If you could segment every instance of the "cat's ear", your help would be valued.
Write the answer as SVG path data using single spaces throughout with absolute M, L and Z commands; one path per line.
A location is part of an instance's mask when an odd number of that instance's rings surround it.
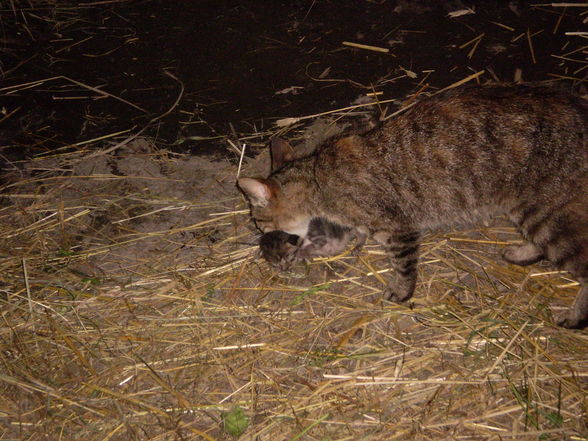
M 238 187 L 243 191 L 250 201 L 253 206 L 266 207 L 272 195 L 271 187 L 262 179 L 246 178 L 247 177 L 238 179 Z
M 295 159 L 294 150 L 292 146 L 285 140 L 281 138 L 276 137 L 271 140 L 270 148 L 271 154 L 271 171 L 273 172 L 279 169 L 286 163 Z

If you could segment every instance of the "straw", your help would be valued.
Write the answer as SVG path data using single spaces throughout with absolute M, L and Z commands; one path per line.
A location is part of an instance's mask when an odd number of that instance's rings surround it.
M 296 139 L 310 138 L 302 123 L 334 115 L 342 122 L 358 109 L 395 103 L 387 119 L 407 110 L 423 97 L 491 78 L 472 64 L 489 40 L 498 38 L 540 63 L 555 62 L 550 81 L 585 82 L 582 39 L 571 34 L 568 45 L 546 55 L 537 33 L 496 23 L 483 36 L 478 29 L 452 46 L 464 45 L 473 57 L 462 56 L 464 65 L 448 66 L 441 82 L 439 69 L 416 57 L 361 92 L 384 93 L 385 99 L 291 119 L 298 125 L 217 135 L 223 144 L 231 139 L 235 147 L 228 156 L 196 157 L 169 151 L 141 133 L 164 117 L 177 112 L 185 87 L 177 78 L 178 94 L 165 112 L 144 126 L 85 139 L 59 149 L 39 148 L 43 153 L 5 166 L 0 207 L 0 414 L 2 439 L 115 441 L 228 440 L 481 440 L 588 440 L 586 413 L 588 390 L 587 331 L 557 328 L 554 320 L 571 305 L 579 287 L 570 275 L 544 262 L 526 267 L 509 265 L 499 257 L 504 246 L 521 242 L 521 238 L 503 217 L 463 230 L 428 233 L 422 240 L 415 296 L 403 305 L 393 304 L 382 296 L 392 273 L 384 250 L 370 240 L 357 258 L 349 252 L 296 265 L 288 272 L 279 272 L 257 256 L 259 233 L 250 219 L 250 207 L 235 186 L 235 176 L 249 176 L 269 163 L 267 150 L 259 148 L 268 137 L 285 134 Z M 63 77 L 51 77 L 2 88 L 2 95 L 32 91 L 50 81 L 72 83 Z M 77 85 L 112 100 L 111 96 L 80 77 Z M 12 15 L 22 3 L 10 1 L 4 11 Z M 458 27 L 474 15 L 445 20 Z M 395 99 L 386 96 L 400 84 L 404 88 Z M 2 121 L 16 117 L 10 108 Z M 560 20 L 562 9 L 557 9 L 553 21 Z M 92 2 L 100 7 L 116 1 Z M 51 8 L 37 17 L 50 17 Z M 323 128 L 335 124 L 327 117 Z

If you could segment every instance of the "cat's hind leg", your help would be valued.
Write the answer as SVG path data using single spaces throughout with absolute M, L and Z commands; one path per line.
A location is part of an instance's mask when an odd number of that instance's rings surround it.
M 580 289 L 572 305 L 564 314 L 560 316 L 557 322 L 560 326 L 567 328 L 579 329 L 588 326 L 588 213 L 586 213 L 586 217 L 583 221 L 578 217 L 565 223 L 563 230 L 565 233 L 559 240 L 553 239 L 546 247 L 546 257 L 558 267 L 569 271 L 572 275 L 580 284 Z
M 522 223 L 522 233 L 544 251 L 545 257 L 555 266 L 570 272 L 580 283 L 580 289 L 571 308 L 558 319 L 558 325 L 568 328 L 581 328 L 588 325 L 588 193 L 579 193 L 576 197 L 560 207 L 556 210 L 552 210 L 540 218 L 536 216 L 527 221 Z
M 572 306 L 558 319 L 557 324 L 563 327 L 573 329 L 580 329 L 588 326 L 588 279 L 579 279 L 581 287 Z
M 533 264 L 543 259 L 543 251 L 533 243 L 528 241 L 520 245 L 510 245 L 504 248 L 501 254 L 503 259 L 509 263 L 524 266 Z
M 379 231 L 374 234 L 374 240 L 384 246 L 386 253 L 388 254 L 390 265 L 394 272 L 392 279 L 385 291 L 385 296 L 391 301 L 399 303 L 406 301 L 412 297 L 416 285 L 417 277 L 417 268 L 419 241 L 420 235 L 418 232 L 397 232 Z

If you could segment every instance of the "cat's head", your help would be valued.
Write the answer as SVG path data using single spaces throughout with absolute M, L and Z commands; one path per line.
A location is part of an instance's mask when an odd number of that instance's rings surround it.
M 305 190 L 301 182 L 294 182 L 284 186 L 280 185 L 275 179 L 247 178 L 238 178 L 238 185 L 250 201 L 251 207 L 251 213 L 257 227 L 264 233 L 277 230 L 300 236 L 306 236 L 311 217 L 305 208 Z

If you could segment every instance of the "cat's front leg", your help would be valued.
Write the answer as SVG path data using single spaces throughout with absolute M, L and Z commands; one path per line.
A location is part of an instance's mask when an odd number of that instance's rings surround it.
M 417 275 L 417 264 L 420 233 L 412 231 L 395 232 L 383 231 L 379 231 L 374 234 L 374 240 L 383 246 L 389 257 L 390 265 L 394 272 L 392 279 L 385 291 L 385 296 L 391 301 L 399 303 L 408 300 L 413 294 L 416 285 Z

